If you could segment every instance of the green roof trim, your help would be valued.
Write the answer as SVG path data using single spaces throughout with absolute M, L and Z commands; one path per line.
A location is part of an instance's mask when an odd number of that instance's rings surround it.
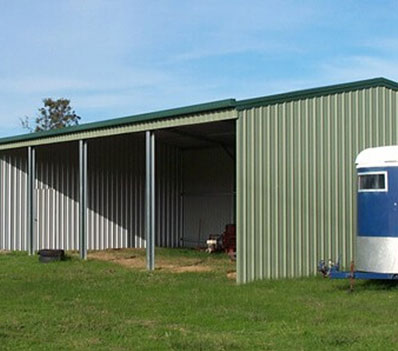
M 237 101 L 236 109 L 240 110 L 273 104 L 314 97 L 339 93 L 356 90 L 382 86 L 388 88 L 398 91 L 398 83 L 384 78 L 375 78 L 373 79 L 364 80 L 353 82 L 340 84 L 308 89 L 273 95 L 242 100 Z
M 95 130 L 106 128 L 126 125 L 153 120 L 171 117 L 177 117 L 191 114 L 195 114 L 218 110 L 235 108 L 236 104 L 236 99 L 226 99 L 207 103 L 192 105 L 179 108 L 170 109 L 124 117 L 110 119 L 103 121 L 83 124 L 64 128 L 26 134 L 2 138 L 0 138 L 0 145 L 17 142 L 39 139 L 86 131 Z
M 0 138 L 0 145 L 22 142 L 70 134 L 122 126 L 165 118 L 180 117 L 188 115 L 213 111 L 231 109 L 242 110 L 262 106 L 301 99 L 333 94 L 343 92 L 382 86 L 388 88 L 398 91 L 398 83 L 384 78 L 374 78 L 370 79 L 347 83 L 302 90 L 279 94 L 243 100 L 228 99 L 176 108 L 118 118 L 111 119 L 103 121 L 90 123 L 59 129 L 34 133 L 24 134 L 10 137 Z

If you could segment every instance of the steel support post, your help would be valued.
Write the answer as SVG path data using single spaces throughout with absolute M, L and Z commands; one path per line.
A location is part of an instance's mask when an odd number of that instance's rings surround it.
M 34 252 L 35 225 L 36 203 L 34 193 L 35 195 L 35 155 L 36 151 L 35 148 L 30 146 L 28 149 L 28 168 L 27 191 L 27 207 L 28 209 L 27 214 L 27 218 L 28 226 L 27 231 L 28 239 L 27 237 L 28 251 L 29 255 L 32 255 Z
M 153 131 L 147 131 L 146 134 L 146 216 L 145 220 L 146 224 L 146 240 L 147 270 L 155 270 L 155 137 Z
M 79 198 L 79 241 L 80 259 L 87 259 L 87 140 L 79 140 L 79 183 L 80 187 Z

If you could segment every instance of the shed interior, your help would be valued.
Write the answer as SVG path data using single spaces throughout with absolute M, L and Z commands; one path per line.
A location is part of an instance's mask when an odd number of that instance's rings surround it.
M 236 142 L 235 119 L 164 129 L 155 131 L 156 148 L 155 167 L 155 245 L 166 247 L 193 247 L 204 246 L 209 234 L 221 234 L 227 224 L 235 223 L 235 146 Z M 92 250 L 101 250 L 110 248 L 145 247 L 145 134 L 142 132 L 88 140 L 87 205 L 87 249 Z M 77 141 L 36 146 L 35 207 L 35 250 L 44 248 L 74 250 L 79 250 L 79 155 Z M 27 226 L 26 219 L 17 215 L 26 213 L 23 189 L 17 189 L 9 197 L 12 205 L 4 212 L 4 231 L 10 237 L 20 237 L 20 243 L 15 243 L 15 248 L 24 249 L 26 243 L 24 232 Z M 22 149 L 7 152 L 2 172 L 7 182 L 17 184 L 17 179 L 26 177 L 26 152 Z
M 156 135 L 159 144 L 168 144 L 178 148 L 181 159 L 181 184 L 182 228 L 179 246 L 186 247 L 204 247 L 209 234 L 221 234 L 225 229 L 225 225 L 235 223 L 235 147 L 236 143 L 235 120 L 224 121 L 180 127 L 158 131 Z M 162 177 L 162 173 L 158 171 L 158 177 Z

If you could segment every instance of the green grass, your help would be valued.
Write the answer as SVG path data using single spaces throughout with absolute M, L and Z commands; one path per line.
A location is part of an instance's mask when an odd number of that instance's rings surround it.
M 30 257 L 24 254 L 0 254 L 0 350 L 396 350 L 398 343 L 398 288 L 395 284 L 357 282 L 354 293 L 347 293 L 349 285 L 348 281 L 332 281 L 320 278 L 271 281 L 265 281 L 239 286 L 226 277 L 226 270 L 232 268 L 224 256 L 208 257 L 202 253 L 174 250 L 161 250 L 159 255 L 197 257 L 214 261 L 221 269 L 206 273 L 186 273 L 176 274 L 160 271 L 149 273 L 123 267 L 113 263 L 89 260 L 84 263 L 76 258 L 62 262 L 50 264 L 40 264 L 36 257 Z

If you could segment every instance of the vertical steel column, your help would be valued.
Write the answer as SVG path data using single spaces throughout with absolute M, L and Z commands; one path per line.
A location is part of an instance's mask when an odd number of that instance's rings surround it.
M 147 270 L 154 270 L 155 266 L 155 137 L 153 131 L 147 131 L 146 134 L 146 219 L 145 217 L 146 225 L 146 243 L 147 265 Z
M 79 140 L 79 183 L 80 187 L 79 200 L 79 241 L 80 259 L 87 259 L 87 140 Z
M 28 239 L 27 237 L 28 251 L 29 255 L 32 255 L 34 253 L 35 223 L 36 203 L 34 194 L 35 190 L 34 191 L 35 185 L 35 155 L 36 151 L 34 147 L 28 146 L 28 168 L 27 173 L 28 171 L 27 188 L 27 218 L 28 226 L 27 231 Z

